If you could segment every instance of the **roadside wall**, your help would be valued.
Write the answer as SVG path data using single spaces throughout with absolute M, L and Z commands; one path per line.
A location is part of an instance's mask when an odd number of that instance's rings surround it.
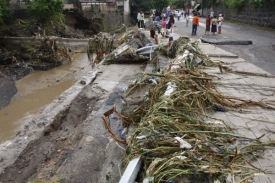
M 240 11 L 225 8 L 222 3 L 216 4 L 213 8 L 215 15 L 224 14 L 225 20 L 232 20 L 234 21 L 252 25 L 268 28 L 275 29 L 275 18 L 274 4 L 268 3 L 263 4 L 260 8 L 255 8 L 247 2 L 244 8 Z M 204 11 L 204 17 L 208 14 L 210 10 L 206 11 Z
M 56 38 L 55 40 L 57 45 L 60 46 L 65 46 L 73 48 L 74 47 L 81 47 L 85 46 L 86 47 L 88 43 L 89 39 L 83 39 L 65 38 Z M 39 42 L 38 41 L 34 41 L 34 38 L 32 37 L 7 37 L 3 38 L 0 38 L 9 44 L 10 45 L 26 44 L 35 45 L 39 44 Z M 40 38 L 35 38 L 38 39 Z M 41 37 L 40 39 L 42 39 Z
M 121 26 L 123 23 L 123 14 L 122 14 L 119 12 L 115 13 L 105 13 L 105 15 L 103 19 L 104 25 L 105 27 L 110 28 L 114 28 L 121 27 Z
M 91 12 L 84 12 L 84 17 L 85 17 L 91 20 L 91 22 L 93 22 L 93 18 L 98 17 L 102 18 L 104 27 L 107 31 L 113 29 L 115 29 L 122 26 L 123 22 L 123 14 L 122 14 L 119 12 L 111 12 L 99 13 L 95 14 Z

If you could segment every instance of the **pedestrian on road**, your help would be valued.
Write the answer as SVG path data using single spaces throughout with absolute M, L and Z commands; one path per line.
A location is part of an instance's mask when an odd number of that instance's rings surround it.
M 178 21 L 179 21 L 181 16 L 181 12 L 179 10 L 177 14 Z
M 166 25 L 168 25 L 169 17 L 169 13 L 166 8 L 165 10 L 164 8 L 164 16 L 166 21 Z M 169 28 L 167 27 L 166 27 L 167 29 Z
M 217 32 L 217 19 L 215 15 L 214 17 L 211 21 L 212 26 L 211 27 L 211 31 L 213 35 Z
M 140 25 L 140 23 L 141 15 L 139 11 L 138 10 L 137 16 L 137 18 L 138 28 L 142 27 Z
M 174 26 L 175 22 L 174 17 L 173 15 L 170 15 L 169 18 L 168 26 L 166 26 L 170 29 L 168 29 L 169 33 L 168 37 L 169 35 L 169 42 L 168 43 L 169 47 L 172 46 L 173 40 L 173 36 Z
M 214 18 L 214 14 L 213 9 L 210 13 L 210 19 L 212 20 Z
M 161 26 L 161 34 L 163 38 L 165 37 L 166 33 L 166 21 L 164 16 L 163 15 L 161 22 L 160 20 Z
M 210 30 L 210 26 L 211 22 L 210 15 L 208 15 L 206 19 L 206 24 L 205 35 L 209 35 Z
M 157 10 L 156 11 L 155 16 L 155 20 L 153 21 L 160 21 L 161 19 L 161 12 Z
M 199 18 L 195 12 L 192 22 L 192 35 L 196 35 L 197 29 L 197 28 L 199 25 Z
M 185 16 L 186 20 L 186 27 L 188 27 L 189 22 L 191 18 L 189 14 L 187 14 L 186 18 Z
M 218 34 L 221 34 L 221 30 L 222 24 L 224 20 L 223 16 L 224 15 L 220 14 L 218 20 Z
M 140 17 L 141 24 L 141 28 L 145 28 L 144 19 L 144 13 L 142 11 Z

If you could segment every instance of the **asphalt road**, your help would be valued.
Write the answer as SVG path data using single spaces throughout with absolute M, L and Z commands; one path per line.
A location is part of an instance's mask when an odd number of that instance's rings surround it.
M 212 38 L 222 39 L 239 40 L 250 40 L 254 43 L 251 45 L 216 45 L 218 47 L 235 54 L 244 59 L 251 62 L 253 64 L 274 75 L 275 75 L 275 31 L 270 31 L 264 30 L 260 28 L 256 28 L 251 26 L 235 23 L 230 23 L 225 21 L 222 28 L 222 35 L 210 35 L 205 37 Z M 175 26 L 176 25 L 175 29 L 175 33 L 182 35 L 190 36 L 192 40 L 198 39 L 205 36 L 205 18 L 200 18 L 200 25 L 198 28 L 196 36 L 191 36 L 191 31 L 192 25 L 189 21 L 188 27 L 186 27 L 186 20 L 182 17 L 178 22 L 176 18 Z

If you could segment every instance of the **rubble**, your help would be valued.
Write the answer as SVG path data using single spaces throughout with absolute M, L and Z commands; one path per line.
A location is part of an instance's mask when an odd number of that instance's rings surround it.
M 221 62 L 214 62 L 207 58 L 198 48 L 196 44 L 191 44 L 187 37 L 180 37 L 173 49 L 175 56 L 161 72 L 157 73 L 145 73 L 143 79 L 137 79 L 128 89 L 125 93 L 125 96 L 129 96 L 136 89 L 148 84 L 151 88 L 144 92 L 143 101 L 139 106 L 130 113 L 124 114 L 126 117 L 121 118 L 125 127 L 136 126 L 135 130 L 128 136 L 125 161 L 129 162 L 136 157 L 141 156 L 143 162 L 138 179 L 144 182 L 176 182 L 185 177 L 191 178 L 195 174 L 198 179 L 206 177 L 216 182 L 232 181 L 243 182 L 249 182 L 255 175 L 266 172 L 259 167 L 253 165 L 252 162 L 256 159 L 260 158 L 263 152 L 267 147 L 275 145 L 275 140 L 262 140 L 262 136 L 255 138 L 250 138 L 236 133 L 234 128 L 229 126 L 222 121 L 212 118 L 210 114 L 216 111 L 233 111 L 237 108 L 246 108 L 250 106 L 257 106 L 268 110 L 274 110 L 275 106 L 271 101 L 265 101 L 249 100 L 231 96 L 220 93 L 217 89 L 217 83 L 213 81 L 217 76 L 209 74 L 201 69 L 213 67 L 226 69 Z M 157 51 L 166 50 L 164 46 L 159 46 Z M 158 80 L 152 86 L 149 81 L 153 79 Z

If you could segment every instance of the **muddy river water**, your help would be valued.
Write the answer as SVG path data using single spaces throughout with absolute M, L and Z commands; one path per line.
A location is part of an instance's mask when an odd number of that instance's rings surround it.
M 61 66 L 47 71 L 36 71 L 17 81 L 16 80 L 16 85 L 18 92 L 12 99 L 9 105 L 5 107 L 0 110 L 0 143 L 13 137 L 18 129 L 22 125 L 22 119 L 29 118 L 33 115 L 37 113 L 42 107 L 50 103 L 58 96 L 64 91 L 70 87 L 74 83 L 79 79 L 80 79 L 82 75 L 91 70 L 91 67 L 88 61 L 87 56 L 83 51 L 79 51 L 79 52 L 72 55 L 72 62 L 68 62 Z

